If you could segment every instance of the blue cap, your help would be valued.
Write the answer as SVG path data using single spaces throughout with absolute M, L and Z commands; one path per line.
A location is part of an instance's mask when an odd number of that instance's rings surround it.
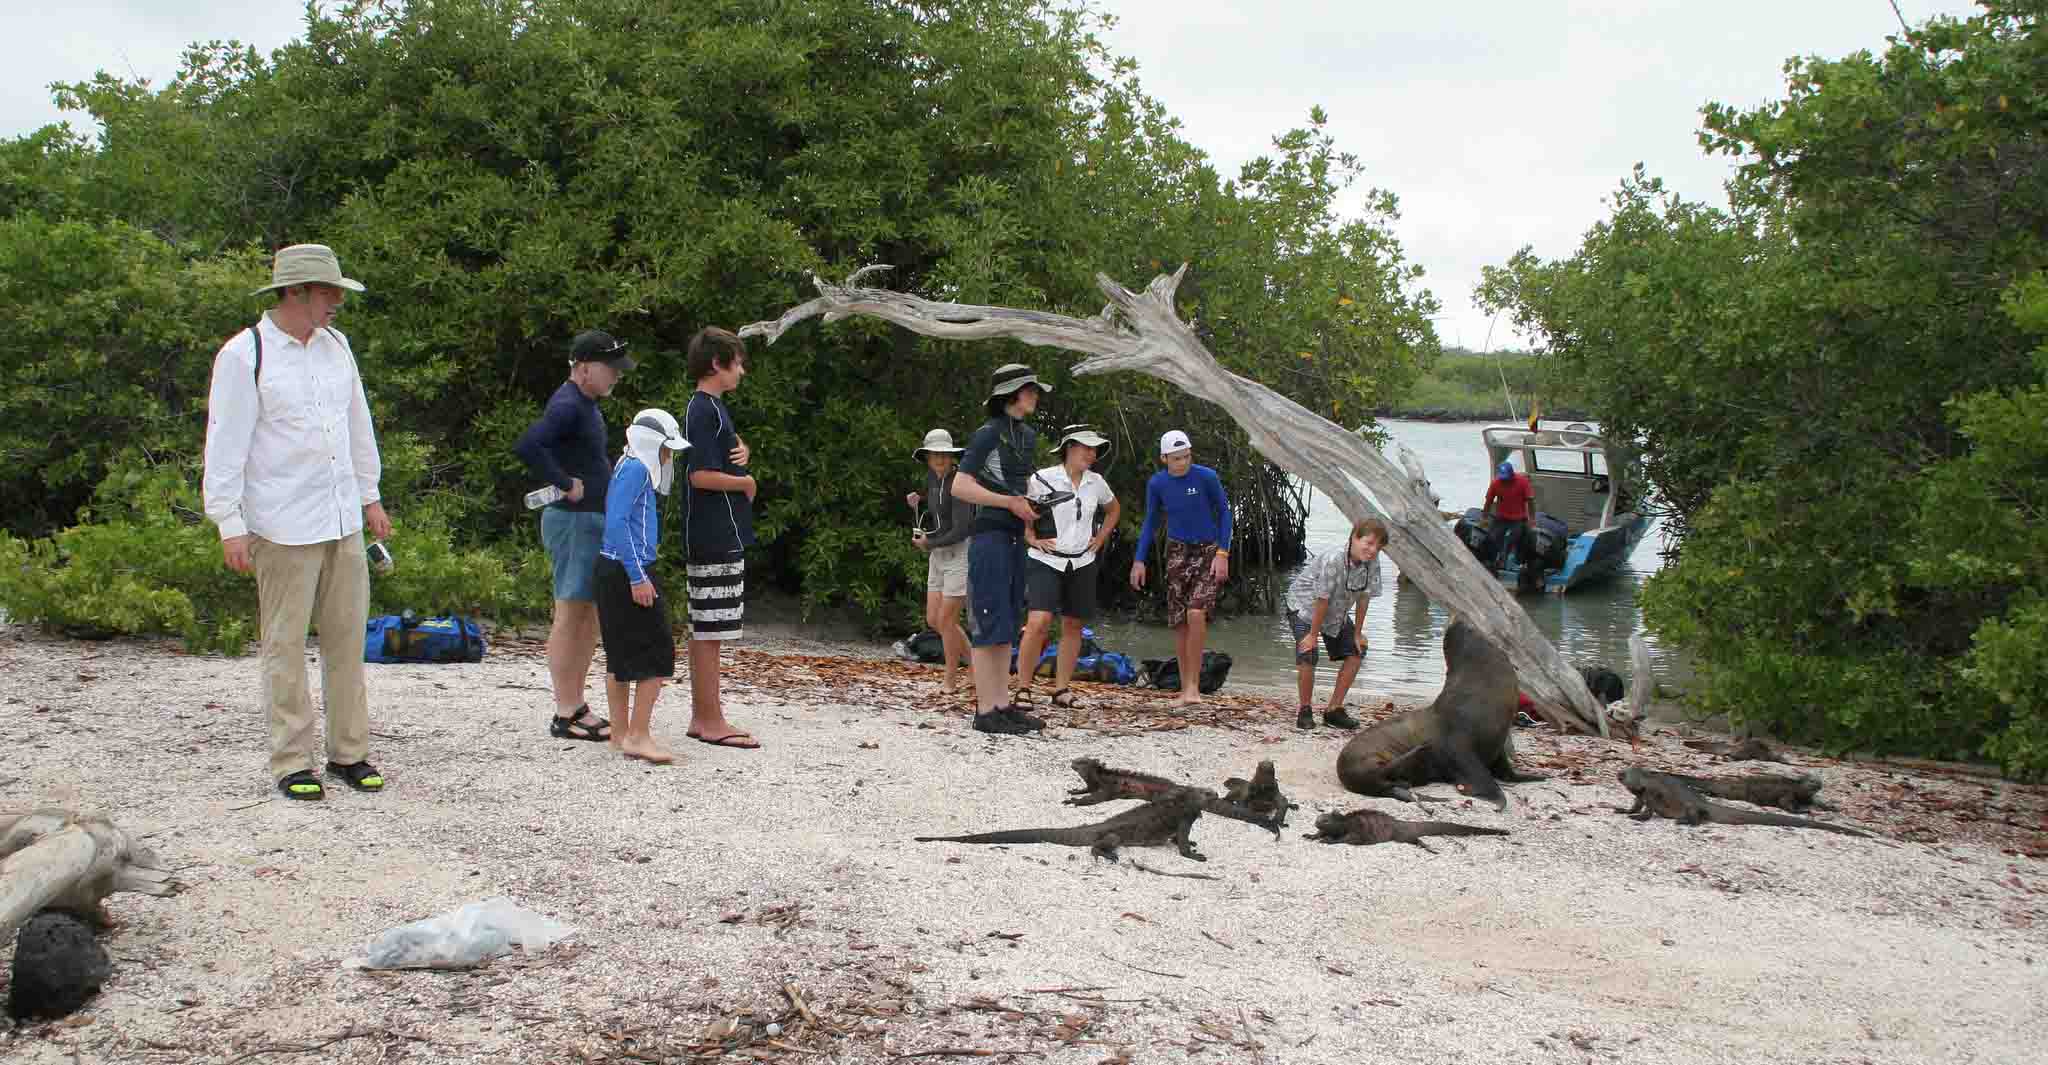
M 1511 479 L 1515 472 L 1513 465 L 1509 462 L 1502 462 L 1496 469 L 1497 478 L 1502 480 Z

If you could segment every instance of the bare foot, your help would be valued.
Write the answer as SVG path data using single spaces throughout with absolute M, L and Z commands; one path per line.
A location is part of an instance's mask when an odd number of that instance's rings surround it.
M 643 748 L 639 756 L 644 760 L 654 764 L 665 765 L 672 763 L 676 758 L 673 752 L 650 741 Z
M 1199 692 L 1192 693 L 1184 692 L 1180 697 L 1173 701 L 1173 705 L 1180 706 L 1193 706 L 1202 705 L 1203 700 Z

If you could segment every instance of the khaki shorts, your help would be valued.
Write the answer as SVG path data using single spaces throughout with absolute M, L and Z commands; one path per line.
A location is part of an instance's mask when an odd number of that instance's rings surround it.
M 943 596 L 949 598 L 965 598 L 968 593 L 968 570 L 967 543 L 963 541 L 932 549 L 929 553 L 927 576 L 927 591 L 938 591 Z

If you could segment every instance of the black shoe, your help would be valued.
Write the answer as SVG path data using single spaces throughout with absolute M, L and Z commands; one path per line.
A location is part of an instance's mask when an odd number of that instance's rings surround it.
M 1316 724 L 1314 712 L 1310 706 L 1302 705 L 1297 713 L 1296 728 L 1303 730 L 1313 730 Z
M 1355 730 L 1360 726 L 1360 722 L 1349 714 L 1347 709 L 1342 706 L 1326 711 L 1324 715 L 1324 722 L 1333 727 L 1350 730 Z
M 1006 715 L 1019 726 L 1019 732 L 1039 731 L 1044 729 L 1044 721 L 1037 717 L 1023 712 L 1013 705 L 1000 711 Z
M 278 780 L 277 787 L 284 796 L 290 799 L 318 801 L 324 799 L 324 790 L 316 776 L 309 770 L 299 770 Z
M 971 725 L 975 730 L 998 735 L 1019 735 L 1029 730 L 1023 725 L 1010 716 L 1009 708 L 1004 707 L 976 714 Z
M 348 765 L 343 765 L 330 760 L 326 767 L 328 773 L 344 780 L 352 789 L 363 792 L 379 792 L 384 786 L 384 778 L 368 761 L 361 761 Z

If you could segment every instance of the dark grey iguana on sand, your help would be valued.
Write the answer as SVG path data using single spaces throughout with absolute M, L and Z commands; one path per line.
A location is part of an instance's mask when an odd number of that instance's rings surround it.
M 1807 773 L 1795 778 L 1765 773 L 1754 774 L 1730 777 L 1700 777 L 1681 774 L 1667 774 L 1680 780 L 1704 796 L 1749 803 L 1760 806 L 1775 806 L 1794 812 L 1803 812 L 1812 807 L 1830 811 L 1837 808 L 1816 798 L 1823 785 L 1821 777 L 1814 773 Z
M 1156 775 L 1107 767 L 1094 757 L 1080 757 L 1069 763 L 1085 783 L 1083 787 L 1069 790 L 1065 804 L 1083 806 L 1121 799 L 1153 800 L 1185 785 Z
M 1288 810 L 1298 808 L 1279 789 L 1274 764 L 1271 760 L 1261 760 L 1256 767 L 1253 778 L 1249 781 L 1238 778 L 1228 778 L 1224 783 L 1226 801 L 1238 804 L 1254 814 L 1264 818 L 1276 829 L 1285 825 Z
M 1505 830 L 1438 821 L 1404 821 L 1372 809 L 1361 809 L 1346 813 L 1326 812 L 1316 819 L 1316 833 L 1303 837 L 1321 842 L 1366 845 L 1391 842 L 1408 843 L 1432 851 L 1420 838 L 1432 835 L 1444 836 L 1507 835 Z
M 1091 757 L 1073 759 L 1071 765 L 1084 781 L 1084 788 L 1069 790 L 1065 804 L 1090 805 L 1122 799 L 1154 800 L 1175 791 L 1192 791 L 1202 796 L 1205 812 L 1259 826 L 1273 832 L 1276 838 L 1280 835 L 1280 826 L 1268 815 L 1228 796 L 1218 796 L 1213 790 L 1183 784 L 1151 774 L 1112 768 Z M 1271 790 L 1278 795 L 1276 784 Z
M 1071 827 L 1008 830 L 956 836 L 913 837 L 920 842 L 935 841 L 998 844 L 1042 843 L 1089 848 L 1092 854 L 1115 861 L 1117 848 L 1129 846 L 1157 846 L 1172 843 L 1183 857 L 1198 861 L 1208 860 L 1196 852 L 1189 835 L 1193 823 L 1203 814 L 1206 802 L 1216 797 L 1197 788 L 1180 788 L 1096 824 Z
M 1620 781 L 1635 797 L 1635 803 L 1623 812 L 1642 822 L 1661 815 L 1687 825 L 1710 823 L 1729 825 L 1761 825 L 1816 829 L 1867 838 L 1872 834 L 1860 829 L 1786 815 L 1736 809 L 1709 802 L 1677 776 L 1631 766 L 1617 773 Z
M 1736 742 L 1709 740 L 1684 740 L 1685 747 L 1719 756 L 1730 761 L 1767 761 L 1790 764 L 1764 741 L 1754 738 L 1749 738 Z

